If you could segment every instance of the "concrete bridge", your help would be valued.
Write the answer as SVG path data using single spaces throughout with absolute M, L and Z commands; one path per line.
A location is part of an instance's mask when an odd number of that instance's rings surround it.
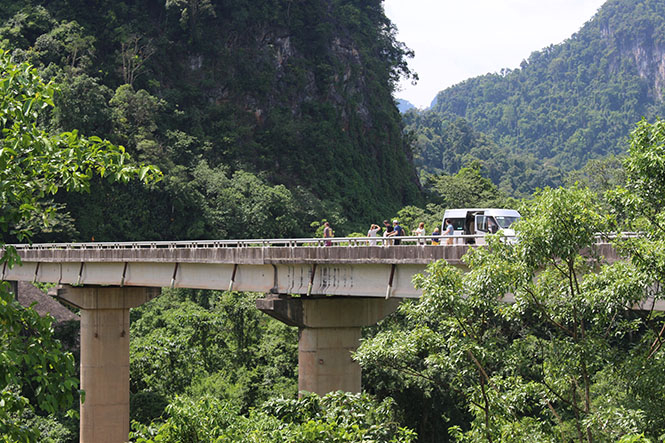
M 371 245 L 371 241 L 382 243 L 382 239 L 335 238 L 333 247 L 326 247 L 321 239 L 242 240 L 232 241 L 93 243 L 15 245 L 23 264 L 10 269 L 4 265 L 1 280 L 47 282 L 58 284 L 57 297 L 81 310 L 81 387 L 86 393 L 86 400 L 81 406 L 81 442 L 125 442 L 129 432 L 129 309 L 140 305 L 159 295 L 161 287 L 172 287 L 260 292 L 267 295 L 256 303 L 260 310 L 288 324 L 299 327 L 299 389 L 322 394 L 336 390 L 359 392 L 361 388 L 361 368 L 351 358 L 351 353 L 357 349 L 362 327 L 372 325 L 395 310 L 402 299 L 420 297 L 411 282 L 413 275 L 424 272 L 427 264 L 442 258 L 454 266 L 463 266 L 461 259 L 469 247 L 457 238 L 460 244 L 441 246 L 427 245 L 422 238 L 404 236 L 401 245 Z M 597 248 L 610 261 L 617 258 L 610 244 L 600 243 Z

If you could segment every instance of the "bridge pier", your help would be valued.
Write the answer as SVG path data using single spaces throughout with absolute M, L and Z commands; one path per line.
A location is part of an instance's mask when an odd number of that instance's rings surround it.
M 298 385 L 299 391 L 313 392 L 322 395 L 334 391 L 361 392 L 361 366 L 351 359 L 351 353 L 358 348 L 361 335 L 361 327 L 372 325 L 394 311 L 402 300 L 367 297 L 310 297 L 294 298 L 284 295 L 267 295 L 266 298 L 256 300 L 257 308 L 269 315 L 287 324 L 299 327 L 299 351 L 298 358 L 299 376 Z
M 159 295 L 159 288 L 131 287 L 109 287 L 93 286 L 77 287 L 65 286 L 58 290 L 58 297 L 70 304 L 81 309 L 80 336 L 81 361 L 80 368 L 81 389 L 85 390 L 85 400 L 81 402 L 80 419 L 80 443 L 117 443 L 129 441 L 129 309 L 140 305 Z

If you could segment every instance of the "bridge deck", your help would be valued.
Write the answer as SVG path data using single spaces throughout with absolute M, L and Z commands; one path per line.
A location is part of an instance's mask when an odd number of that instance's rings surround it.
M 15 245 L 23 264 L 10 269 L 5 266 L 2 270 L 2 280 L 50 282 L 61 284 L 169 287 L 248 291 L 269 293 L 413 298 L 422 294 L 412 286 L 413 275 L 424 272 L 427 264 L 442 258 L 454 266 L 463 266 L 461 258 L 470 247 L 464 244 L 446 245 L 419 244 L 423 238 L 403 237 L 404 241 L 412 244 L 377 246 L 369 246 L 368 239 L 346 238 L 334 239 L 335 245 L 326 248 L 321 239 L 237 240 L 184 242 L 143 242 Z M 598 244 L 600 252 L 613 260 L 615 253 L 610 244 Z

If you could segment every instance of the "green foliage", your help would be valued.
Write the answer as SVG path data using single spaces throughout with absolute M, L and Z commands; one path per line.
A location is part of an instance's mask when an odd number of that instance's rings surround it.
M 22 240 L 27 239 L 33 230 L 30 221 L 47 225 L 53 210 L 53 206 L 43 202 L 43 198 L 54 194 L 61 188 L 70 191 L 87 191 L 92 175 L 100 175 L 114 181 L 127 181 L 134 176 L 139 176 L 141 180 L 156 179 L 159 175 L 157 170 L 150 166 L 135 166 L 130 163 L 130 159 L 123 149 L 97 137 L 83 138 L 76 131 L 53 135 L 37 127 L 37 119 L 46 108 L 53 105 L 54 88 L 52 84 L 45 84 L 32 67 L 26 64 L 13 64 L 8 53 L 0 52 L 0 98 L 3 104 L 0 114 L 3 136 L 0 147 L 0 191 L 1 199 L 0 231 Z M 22 222 L 21 228 L 16 227 Z
M 455 175 L 449 175 L 427 176 L 425 180 L 426 185 L 435 196 L 435 201 L 445 208 L 482 207 L 505 207 L 509 202 L 507 196 L 502 192 L 487 178 L 483 177 L 477 164 L 467 167 L 463 167 Z M 515 204 L 514 200 L 510 202 Z
M 407 130 L 413 139 L 414 149 L 414 162 L 420 171 L 421 180 L 426 182 L 428 175 L 455 174 L 462 168 L 469 167 L 477 170 L 497 184 L 503 193 L 510 195 L 525 196 L 538 187 L 558 185 L 562 179 L 562 169 L 552 163 L 543 163 L 535 154 L 527 152 L 513 153 L 498 142 L 472 128 L 470 124 L 462 118 L 441 114 L 434 111 L 427 111 L 420 113 L 413 111 L 405 113 L 404 118 Z
M 189 31 L 191 42 L 198 41 L 203 31 L 199 29 L 200 22 L 208 16 L 215 17 L 215 9 L 211 0 L 167 0 L 165 4 L 167 11 L 173 9 L 180 15 L 178 20 L 182 29 Z
M 419 301 L 399 306 L 400 321 L 394 321 L 363 343 L 354 358 L 372 373 L 380 373 L 391 383 L 409 390 L 418 404 L 436 396 L 450 402 L 442 420 L 454 441 L 615 441 L 641 434 L 656 439 L 665 429 L 662 411 L 663 390 L 659 387 L 663 362 L 655 345 L 661 320 L 629 311 L 652 294 L 652 278 L 629 262 L 606 263 L 594 250 L 596 233 L 606 230 L 610 221 L 602 215 L 595 193 L 583 188 L 544 189 L 520 210 L 525 217 L 515 228 L 521 235 L 518 243 L 505 243 L 490 236 L 488 247 L 470 250 L 464 259 L 469 269 L 466 273 L 443 262 L 430 265 L 426 275 L 416 277 L 415 283 L 425 293 Z M 422 421 L 413 425 L 432 428 L 437 425 Z M 506 296 L 514 301 L 505 304 Z
M 651 124 L 643 119 L 631 134 L 631 143 L 628 156 L 623 161 L 626 178 L 625 186 L 609 194 L 619 216 L 619 226 L 624 229 L 633 229 L 646 232 L 647 236 L 625 239 L 619 243 L 622 252 L 630 255 L 635 265 L 653 280 L 662 282 L 665 277 L 665 237 L 663 227 L 665 223 L 665 194 L 662 188 L 665 184 L 665 152 L 663 145 L 665 138 L 665 123 L 659 120 Z
M 262 407 L 251 411 L 248 415 L 242 415 L 228 403 L 205 396 L 197 400 L 179 396 L 168 407 L 169 419 L 163 424 L 144 426 L 134 423 L 133 441 L 138 443 L 163 442 L 176 442 L 180 443 L 204 441 L 309 442 L 333 441 L 338 442 L 358 442 L 362 441 L 385 442 L 415 442 L 416 435 L 413 431 L 399 426 L 395 421 L 392 402 L 385 400 L 379 403 L 367 395 L 338 392 L 321 397 L 310 393 L 297 400 L 274 398 L 264 403 Z
M 119 185 L 95 185 L 95 193 L 105 195 L 101 202 L 60 193 L 57 200 L 67 205 L 76 225 L 59 239 L 68 241 L 77 230 L 81 239 L 175 239 L 249 236 L 256 229 L 254 225 L 220 229 L 220 215 L 208 216 L 224 209 L 200 207 L 205 201 L 180 190 L 198 186 L 193 170 L 204 161 L 214 171 L 223 169 L 232 181 L 258 176 L 264 186 L 280 191 L 272 197 L 289 200 L 288 192 L 295 197 L 295 223 L 279 223 L 279 229 L 258 228 L 273 235 L 305 235 L 311 222 L 322 218 L 346 220 L 339 231 L 350 232 L 395 211 L 404 204 L 420 203 L 421 198 L 392 94 L 400 76 L 412 76 L 406 61 L 413 53 L 396 40 L 396 32 L 377 1 L 256 2 L 188 0 L 89 3 L 78 0 L 20 1 L 0 9 L 4 22 L 0 37 L 16 56 L 30 61 L 63 84 L 56 113 L 44 123 L 59 129 L 95 133 L 123 146 L 137 159 L 159 165 L 171 186 L 160 185 L 150 191 Z M 110 198 L 122 210 L 110 215 L 99 209 Z M 154 229 L 131 227 L 146 225 L 145 220 L 160 221 Z M 252 223 L 276 214 L 269 214 L 243 218 Z M 216 200 L 225 207 L 224 194 Z
M 49 133 L 38 125 L 39 120 L 53 103 L 55 89 L 51 83 L 45 83 L 34 68 L 27 63 L 15 64 L 7 52 L 0 52 L 0 125 L 3 134 L 0 143 L 0 246 L 2 253 L 0 265 L 12 267 L 19 259 L 14 248 L 4 246 L 7 239 L 30 241 L 34 230 L 48 225 L 59 206 L 44 199 L 61 188 L 70 191 L 83 191 L 88 189 L 91 178 L 95 175 L 126 182 L 137 176 L 144 181 L 157 180 L 160 171 L 151 166 L 135 166 L 122 148 L 98 137 L 83 138 L 76 131 L 59 134 Z M 4 281 L 0 286 L 0 406 L 0 431 L 3 441 L 36 441 L 39 436 L 38 424 L 50 428 L 49 420 L 29 420 L 30 412 L 37 411 L 43 415 L 62 413 L 71 406 L 76 398 L 78 382 L 72 354 L 64 352 L 54 336 L 51 316 L 42 318 L 31 308 L 24 309 L 14 299 Z
M 78 380 L 76 376 L 75 363 L 72 354 L 62 352 L 60 343 L 53 337 L 52 318 L 39 316 L 34 310 L 22 308 L 8 291 L 7 284 L 3 282 L 0 288 L 0 322 L 3 326 L 0 332 L 0 433 L 6 441 L 33 441 L 40 435 L 32 425 L 22 423 L 21 415 L 24 410 L 37 407 L 48 415 L 68 409 L 77 397 Z
M 582 169 L 567 174 L 565 181 L 567 186 L 572 186 L 576 184 L 588 188 L 597 194 L 599 199 L 604 200 L 607 192 L 625 184 L 626 177 L 622 162 L 622 158 L 611 155 L 601 159 L 590 160 Z
M 84 71 L 92 66 L 94 53 L 94 37 L 87 35 L 85 29 L 75 21 L 63 21 L 48 32 L 40 35 L 35 41 L 34 45 L 35 59 L 46 66 L 52 63 L 56 65 L 64 68 L 68 71 L 74 73 Z
M 118 142 L 135 149 L 138 153 L 140 159 L 145 159 L 152 162 L 158 162 L 164 153 L 160 151 L 145 149 L 149 146 L 156 144 L 154 134 L 157 129 L 156 116 L 160 109 L 160 103 L 158 99 L 152 96 L 145 90 L 134 91 L 130 85 L 126 84 L 117 88 L 114 96 L 109 102 L 112 111 L 115 133 L 120 136 Z
M 6 20 L 0 30 L 0 34 L 2 39 L 3 47 L 11 49 L 20 48 L 26 48 L 33 44 L 39 36 L 49 31 L 54 24 L 54 21 L 47 10 L 40 5 L 35 7 L 26 7 L 19 11 L 15 11 L 14 15 L 10 17 L 5 17 Z M 17 9 L 21 8 L 20 2 L 16 2 Z
M 46 416 L 36 415 L 31 409 L 26 409 L 20 416 L 20 421 L 25 428 L 33 428 L 36 432 L 36 441 L 43 443 L 73 443 L 78 440 L 78 417 L 64 417 L 59 414 Z M 12 441 L 7 439 L 10 435 L 5 435 L 5 441 Z M 26 441 L 18 439 L 16 441 Z
M 113 92 L 107 87 L 100 84 L 99 80 L 84 74 L 75 76 L 64 74 L 59 77 L 59 89 L 54 98 L 55 106 L 53 124 L 57 128 L 69 131 L 77 130 L 84 134 L 93 133 L 103 135 L 111 133 L 112 125 L 112 114 L 109 105 L 109 100 Z
M 197 205 L 202 210 L 206 224 L 205 231 L 216 233 L 216 238 L 225 238 L 231 235 L 256 238 L 277 237 L 285 237 L 297 230 L 296 213 L 296 202 L 291 192 L 283 185 L 271 186 L 253 174 L 238 170 L 230 178 L 226 167 L 211 168 L 203 161 L 196 166 L 193 172 L 194 180 L 189 184 L 198 199 Z
M 132 311 L 130 366 L 132 400 L 136 407 L 132 412 L 133 417 L 145 423 L 161 415 L 167 402 L 176 395 L 189 394 L 194 397 L 208 395 L 227 400 L 244 411 L 273 395 L 296 395 L 297 338 L 294 330 L 260 313 L 255 306 L 256 296 L 241 293 L 183 290 L 166 290 L 162 296 Z

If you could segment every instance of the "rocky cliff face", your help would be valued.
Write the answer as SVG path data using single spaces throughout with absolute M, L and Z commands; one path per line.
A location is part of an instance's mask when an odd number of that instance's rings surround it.
M 359 1 L 316 0 L 304 3 L 250 2 L 226 15 L 222 14 L 226 1 L 214 2 L 218 11 L 205 30 L 207 44 L 201 44 L 196 48 L 204 57 L 199 78 L 180 77 L 176 82 L 209 94 L 208 100 L 239 111 L 233 118 L 249 126 L 242 147 L 236 146 L 221 160 L 266 173 L 274 183 L 306 187 L 318 196 L 339 202 L 351 219 L 392 211 L 405 203 L 417 201 L 419 193 L 414 169 L 411 164 L 410 150 L 403 140 L 400 118 L 392 98 L 395 76 L 408 73 L 404 65 L 407 52 L 394 39 L 393 31 L 383 12 L 380 0 Z M 244 8 L 245 22 L 239 23 L 233 19 Z M 191 51 L 193 46 L 181 40 L 180 50 Z M 221 135 L 206 131 L 205 137 L 214 139 Z M 390 189 L 376 196 L 370 189 Z M 265 3 L 274 9 L 266 14 Z M 197 102 L 203 97 L 191 97 Z
M 650 23 L 646 25 L 646 32 L 628 33 L 624 30 L 620 32 L 616 32 L 607 24 L 602 25 L 600 29 L 601 36 L 609 48 L 615 48 L 614 55 L 610 65 L 612 73 L 617 75 L 621 70 L 623 60 L 629 60 L 639 76 L 648 86 L 649 95 L 655 99 L 662 102 L 665 91 L 665 45 L 659 43 L 662 39 L 653 37 L 659 34 L 658 23 Z
M 640 77 L 648 82 L 650 94 L 657 100 L 662 101 L 665 85 L 665 48 L 657 47 L 652 44 L 650 45 L 645 42 L 635 42 L 627 51 L 627 55 L 632 57 Z
M 665 6 L 662 2 L 651 0 L 610 0 L 605 4 L 594 18 L 582 31 L 593 32 L 597 29 L 606 46 L 611 59 L 612 74 L 616 74 L 626 67 L 621 64 L 627 61 L 632 65 L 640 78 L 644 80 L 648 88 L 649 96 L 662 103 L 665 84 Z

